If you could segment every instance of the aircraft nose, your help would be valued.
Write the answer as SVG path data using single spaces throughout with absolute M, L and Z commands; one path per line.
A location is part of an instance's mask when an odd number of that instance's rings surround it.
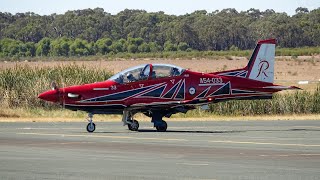
M 45 92 L 44 92 L 40 94 L 39 94 L 38 98 L 42 99 L 42 100 L 54 102 L 58 102 L 59 98 L 58 97 L 58 91 L 56 90 L 50 90 Z

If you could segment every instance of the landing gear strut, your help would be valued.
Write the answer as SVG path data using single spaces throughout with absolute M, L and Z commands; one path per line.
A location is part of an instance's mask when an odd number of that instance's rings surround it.
M 123 113 L 123 121 L 124 125 L 127 125 L 129 130 L 134 131 L 138 131 L 139 127 L 139 122 L 137 120 L 133 119 L 133 116 L 132 112 L 128 111 L 125 110 Z
M 87 119 L 89 123 L 88 124 L 86 128 L 89 133 L 91 133 L 95 131 L 95 126 L 96 128 L 95 123 L 93 123 L 92 117 L 93 119 L 93 114 L 92 113 L 88 113 L 88 118 Z

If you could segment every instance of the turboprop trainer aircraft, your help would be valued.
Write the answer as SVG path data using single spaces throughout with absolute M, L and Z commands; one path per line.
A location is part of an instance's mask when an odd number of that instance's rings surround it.
M 283 90 L 292 89 L 300 89 L 294 86 L 283 86 L 273 84 L 274 77 L 275 46 L 276 42 L 275 38 L 258 42 L 246 67 L 239 69 L 210 73 L 196 72 L 169 64 L 146 64 L 130 68 L 116 74 L 105 81 L 88 84 L 59 88 L 55 85 L 51 85 L 53 89 L 40 94 L 38 98 L 60 104 L 66 108 L 75 111 L 80 110 L 88 113 L 88 120 L 87 131 L 91 132 L 95 131 L 96 127 L 92 119 L 94 114 L 123 114 L 122 122 L 132 131 L 137 131 L 139 127 L 139 122 L 133 118 L 136 113 L 140 112 L 151 118 L 151 122 L 158 131 L 167 131 L 167 124 L 162 117 L 169 117 L 173 114 L 178 113 L 185 113 L 199 106 L 207 107 L 211 103 L 216 103 L 228 100 L 261 99 L 271 99 L 273 93 Z

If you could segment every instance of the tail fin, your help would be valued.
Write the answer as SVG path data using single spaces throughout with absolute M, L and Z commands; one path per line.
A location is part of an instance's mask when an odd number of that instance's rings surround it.
M 263 40 L 258 42 L 256 46 L 248 64 L 246 68 L 244 68 L 248 70 L 246 77 L 247 78 L 264 82 L 273 83 L 274 79 L 274 70 L 275 54 L 275 50 L 276 40 L 274 39 L 269 39 L 267 40 Z

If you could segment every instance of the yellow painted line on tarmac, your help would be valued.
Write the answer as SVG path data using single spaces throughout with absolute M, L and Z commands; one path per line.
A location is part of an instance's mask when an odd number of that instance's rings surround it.
M 292 146 L 309 147 L 320 147 L 320 144 L 296 144 L 280 143 L 264 142 L 258 142 L 242 141 L 231 141 L 227 140 L 229 141 L 208 141 L 214 143 L 219 143 L 236 144 L 247 144 L 264 145 L 269 145 L 286 146 Z
M 116 136 L 98 135 L 91 135 L 73 134 L 62 134 L 44 133 L 18 133 L 16 134 L 27 135 L 31 135 L 48 136 L 54 136 L 71 137 L 90 137 L 103 138 L 120 139 L 129 139 L 146 140 L 156 140 L 173 141 L 187 141 L 186 139 L 182 139 L 168 138 L 153 138 L 139 137 L 121 136 Z

